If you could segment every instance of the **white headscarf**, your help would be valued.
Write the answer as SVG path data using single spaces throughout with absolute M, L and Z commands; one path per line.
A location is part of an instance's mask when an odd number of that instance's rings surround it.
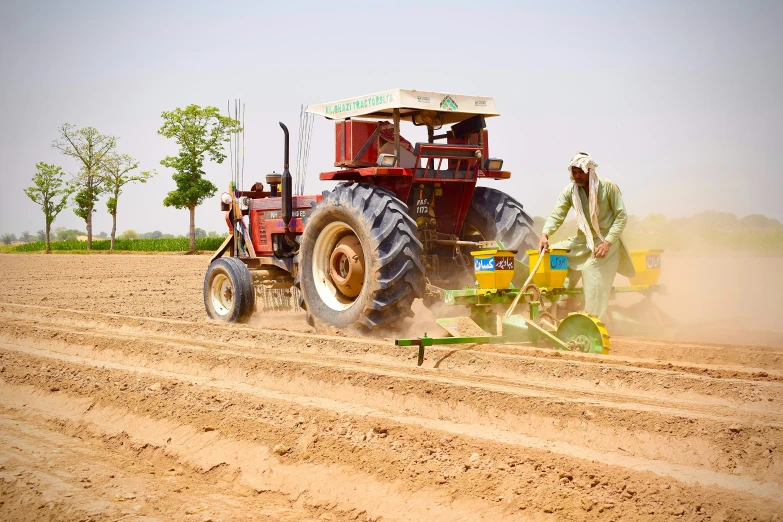
M 571 160 L 568 167 L 568 170 L 572 180 L 571 167 L 577 167 L 589 174 L 589 180 L 588 195 L 590 222 L 594 231 L 603 243 L 604 239 L 600 231 L 598 219 L 598 204 L 597 200 L 598 185 L 599 181 L 595 169 L 598 165 L 589 154 L 582 152 L 578 152 Z M 585 234 L 588 247 L 590 248 L 591 252 L 595 249 L 592 233 L 579 196 L 579 187 L 574 180 L 572 192 L 572 205 L 575 210 L 579 229 Z

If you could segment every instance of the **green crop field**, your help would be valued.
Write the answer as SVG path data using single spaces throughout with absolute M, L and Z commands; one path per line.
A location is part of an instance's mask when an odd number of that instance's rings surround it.
M 115 251 L 158 252 L 176 252 L 189 250 L 189 238 L 159 238 L 157 239 L 124 239 L 115 241 Z M 51 247 L 52 251 L 87 251 L 87 241 L 51 241 Z M 225 238 L 221 237 L 196 239 L 196 249 L 206 251 L 215 250 L 221 245 Z M 45 242 L 34 242 L 11 247 L 10 252 L 33 252 L 45 250 Z M 93 240 L 92 251 L 108 251 L 110 247 L 110 240 Z

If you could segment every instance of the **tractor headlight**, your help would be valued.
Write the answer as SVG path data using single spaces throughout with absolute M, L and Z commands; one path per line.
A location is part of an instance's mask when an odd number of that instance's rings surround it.
M 503 161 L 502 159 L 492 158 L 486 159 L 485 169 L 491 171 L 499 171 L 502 169 Z
M 232 201 L 230 194 L 226 193 L 222 193 L 220 197 L 220 205 L 221 211 L 226 211 L 230 210 Z
M 383 167 L 394 167 L 396 158 L 394 154 L 380 154 L 376 164 Z

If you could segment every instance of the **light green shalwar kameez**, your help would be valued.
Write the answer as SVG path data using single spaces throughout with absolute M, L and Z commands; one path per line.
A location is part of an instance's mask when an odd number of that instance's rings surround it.
M 568 256 L 568 274 L 565 284 L 567 289 L 575 288 L 581 276 L 583 281 L 585 303 L 585 311 L 604 319 L 613 283 L 616 273 L 630 277 L 635 274 L 630 255 L 622 240 L 621 234 L 627 223 L 627 215 L 620 190 L 610 179 L 599 178 L 597 195 L 598 209 L 598 222 L 601 233 L 611 246 L 606 257 L 597 259 L 588 247 L 585 234 L 579 229 L 577 235 L 549 247 L 570 249 Z M 572 190 L 573 184 L 569 184 L 561 193 L 555 206 L 544 226 L 543 233 L 550 237 L 561 226 L 572 206 Z M 584 189 L 580 187 L 579 194 L 584 212 L 590 223 L 588 198 Z M 601 242 L 590 224 L 590 228 L 595 246 Z

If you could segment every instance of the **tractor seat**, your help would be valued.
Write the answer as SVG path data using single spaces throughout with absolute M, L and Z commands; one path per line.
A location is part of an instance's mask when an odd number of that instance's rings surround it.
M 411 169 L 415 167 L 415 155 L 401 144 L 400 149 L 400 159 L 399 164 L 401 167 Z M 379 148 L 379 158 L 381 154 L 389 154 L 393 155 L 395 153 L 394 148 L 394 143 L 387 141 Z

